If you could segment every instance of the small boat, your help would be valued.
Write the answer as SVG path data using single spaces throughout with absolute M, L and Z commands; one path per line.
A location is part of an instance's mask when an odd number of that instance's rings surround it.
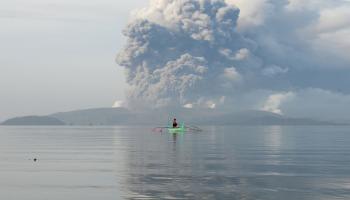
M 200 132 L 203 130 L 196 126 L 185 126 L 184 122 L 183 124 L 182 122 L 181 126 L 174 128 L 171 126 L 160 127 L 156 127 L 151 130 L 154 132 L 158 132 L 162 133 L 164 129 L 165 130 L 168 130 L 168 132 L 174 134 L 178 133 L 193 132 Z
M 183 123 L 180 127 L 176 127 L 176 128 L 169 127 L 168 130 L 169 133 L 184 133 L 186 130 L 186 128 L 184 124 Z

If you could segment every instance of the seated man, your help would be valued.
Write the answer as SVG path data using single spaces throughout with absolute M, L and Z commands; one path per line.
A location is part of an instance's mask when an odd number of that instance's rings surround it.
M 173 120 L 173 128 L 177 128 L 178 125 L 175 117 Z

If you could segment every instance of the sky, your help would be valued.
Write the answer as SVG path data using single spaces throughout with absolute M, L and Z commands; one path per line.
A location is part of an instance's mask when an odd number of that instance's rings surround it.
M 133 0 L 123 1 L 101 0 L 97 1 L 85 0 L 1 0 L 0 5 L 0 110 L 0 121 L 10 117 L 26 115 L 39 115 L 62 111 L 98 107 L 110 107 L 115 101 L 124 99 L 125 81 L 123 69 L 116 64 L 115 58 L 118 51 L 126 42 L 121 33 L 128 20 L 129 13 L 134 9 L 147 4 L 147 0 Z
M 301 117 L 330 120 L 344 119 L 350 121 L 350 112 L 346 109 L 350 103 L 350 59 L 348 55 L 350 51 L 350 2 L 345 0 L 159 0 L 131 0 L 127 1 L 107 0 L 94 1 L 70 0 L 1 0 L 0 5 L 0 99 L 0 121 L 10 117 L 26 115 L 41 115 L 70 110 L 99 107 L 110 107 L 115 103 L 137 109 L 171 107 L 202 108 L 217 110 L 262 110 L 293 117 Z

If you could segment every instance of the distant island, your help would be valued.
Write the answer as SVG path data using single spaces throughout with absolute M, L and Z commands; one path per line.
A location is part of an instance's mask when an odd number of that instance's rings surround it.
M 176 112 L 163 110 L 154 110 L 147 112 L 134 112 L 124 108 L 98 108 L 94 109 L 79 110 L 73 111 L 56 113 L 45 116 L 30 116 L 11 118 L 0 124 L 6 126 L 103 126 L 126 125 L 143 125 L 164 126 L 175 116 L 181 121 L 192 124 L 203 125 L 344 125 L 346 124 L 339 123 L 299 118 L 289 118 L 278 114 L 262 111 L 258 111 L 254 110 L 228 113 L 216 113 L 211 110 L 205 110 L 181 109 Z
M 66 124 L 62 121 L 53 117 L 47 116 L 26 116 L 24 117 L 20 117 L 14 118 L 7 120 L 0 125 L 15 126 L 19 125 L 24 126 L 61 126 Z

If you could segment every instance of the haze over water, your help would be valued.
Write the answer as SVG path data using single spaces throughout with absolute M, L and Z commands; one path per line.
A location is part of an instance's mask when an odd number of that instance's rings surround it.
M 282 127 L 278 126 L 254 127 L 232 126 L 230 127 L 205 127 L 203 132 L 172 135 L 168 133 L 155 133 L 148 127 L 0 127 L 0 199 L 42 200 L 71 199 L 75 200 L 155 199 L 283 199 L 289 200 L 302 199 L 350 199 L 350 142 L 349 127 L 316 126 Z M 35 157 L 38 161 L 34 162 Z

